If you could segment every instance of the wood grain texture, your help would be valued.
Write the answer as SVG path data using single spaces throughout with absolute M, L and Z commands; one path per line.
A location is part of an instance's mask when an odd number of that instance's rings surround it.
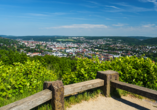
M 64 110 L 64 86 L 62 82 L 63 81 L 56 80 L 58 81 L 45 81 L 44 84 L 44 88 L 43 86 L 44 89 L 48 89 L 52 91 L 52 97 L 53 95 L 51 102 L 52 106 L 52 110 Z
M 99 87 L 104 86 L 104 80 L 100 79 L 94 79 L 96 80 L 92 80 L 78 83 L 69 85 L 65 85 L 64 88 L 64 96 L 68 96 L 76 93 L 84 91 L 95 88 Z
M 122 82 L 113 80 L 111 80 L 111 86 L 124 90 L 137 94 L 151 99 L 157 100 L 157 91 L 143 87 L 142 87 L 135 85 Z
M 111 70 L 106 70 L 108 71 L 98 71 L 97 74 L 97 78 L 104 80 L 104 86 L 101 88 L 103 92 L 106 97 L 110 97 L 110 92 L 111 92 L 116 88 L 111 87 L 110 84 L 110 80 L 119 80 L 119 73 L 115 71 Z
M 0 108 L 0 110 L 29 110 L 43 103 L 52 99 L 52 91 L 48 89 L 46 89 L 42 91 L 33 95 L 23 99 L 7 105 Z M 92 80 L 78 83 L 64 86 L 64 96 L 72 95 L 72 94 L 80 92 L 91 89 L 99 87 L 104 86 L 104 80 L 100 79 L 94 79 L 96 80 Z
M 46 89 L 42 91 L 33 95 L 23 99 L 7 105 L 0 108 L 0 110 L 29 110 L 45 102 L 50 100 L 51 98 L 52 100 L 52 91 L 51 91 L 47 89 Z

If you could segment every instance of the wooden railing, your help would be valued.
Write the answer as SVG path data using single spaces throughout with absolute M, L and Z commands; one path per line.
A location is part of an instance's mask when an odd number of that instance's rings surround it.
M 99 87 L 101 87 L 106 97 L 109 97 L 110 95 L 110 91 L 113 89 L 118 88 L 131 92 L 147 97 L 151 99 L 157 100 L 157 91 L 134 85 L 125 83 L 118 81 L 119 80 L 119 76 L 118 72 L 110 70 L 106 71 L 99 71 L 97 74 L 97 79 L 92 80 L 78 83 L 67 85 L 64 86 L 62 82 L 63 81 L 59 81 L 49 82 L 48 81 L 44 82 L 43 88 L 44 90 L 40 92 L 28 97 L 23 99 L 7 105 L 0 108 L 0 110 L 29 110 L 46 102 L 50 100 L 53 108 L 53 110 L 64 110 L 64 97 L 88 90 Z
M 135 85 L 130 84 L 122 82 L 111 80 L 111 86 L 117 88 L 125 90 L 139 95 L 149 98 L 155 100 L 157 100 L 157 91 L 153 90 L 143 87 L 142 87 Z

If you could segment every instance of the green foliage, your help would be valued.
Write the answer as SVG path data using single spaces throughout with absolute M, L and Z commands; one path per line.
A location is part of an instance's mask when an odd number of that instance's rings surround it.
M 80 93 L 79 94 L 67 97 L 66 96 L 64 100 L 65 104 L 65 108 L 72 106 L 71 105 L 79 103 L 83 101 L 83 100 L 88 101 L 93 98 L 97 97 L 102 94 L 101 93 L 101 92 L 100 88 L 96 88 L 91 90 L 90 90 Z
M 148 58 L 147 59 L 141 58 L 143 57 L 139 58 L 138 58 L 134 56 L 130 57 L 124 57 L 111 61 L 112 70 L 118 71 L 120 76 L 120 81 L 121 81 L 129 83 L 134 84 L 141 86 L 147 87 L 148 88 L 157 90 L 157 84 L 156 86 L 157 78 L 157 66 L 156 64 L 152 62 L 152 60 Z
M 140 44 L 145 45 L 156 45 L 157 39 L 157 37 L 153 38 L 152 38 L 141 41 Z
M 0 100 L 1 100 L 16 96 L 23 93 L 26 89 L 31 92 L 36 93 L 37 88 L 41 85 L 43 85 L 43 82 L 46 81 L 52 81 L 56 79 L 58 79 L 57 78 L 53 71 L 48 70 L 44 67 L 42 65 L 39 61 L 32 61 L 28 60 L 25 64 L 19 63 L 14 63 L 14 65 L 5 65 L 1 60 L 0 65 Z
M 34 59 L 35 61 L 38 60 L 44 65 L 42 66 L 45 66 L 52 70 L 54 70 L 57 74 L 58 72 L 58 76 L 59 80 L 62 80 L 63 75 L 67 73 L 68 71 L 68 73 L 72 72 L 76 70 L 76 60 L 71 60 L 70 58 L 66 58 L 62 57 L 62 58 L 57 57 L 48 55 L 46 55 L 42 57 L 38 56 L 37 56 L 30 58 L 33 62 Z
M 35 93 L 38 87 L 42 87 L 44 81 L 52 81 L 58 78 L 58 79 L 63 81 L 64 85 L 76 83 L 85 81 L 95 79 L 97 74 L 97 71 L 100 71 L 113 70 L 118 72 L 120 76 L 120 81 L 145 87 L 157 90 L 157 64 L 155 63 L 150 59 L 149 58 L 145 59 L 142 56 L 139 58 L 135 56 L 129 57 L 123 57 L 114 59 L 110 61 L 104 61 L 106 62 L 101 61 L 97 58 L 90 59 L 86 58 L 77 58 L 73 60 L 69 58 L 61 58 L 53 56 L 45 55 L 44 57 L 38 56 L 32 57 L 24 63 L 23 64 L 21 60 L 18 62 L 12 64 L 10 63 L 0 62 L 0 84 L 1 82 L 0 89 L 0 100 L 9 99 L 10 97 L 12 98 L 24 93 L 26 89 L 31 92 Z M 95 94 L 100 93 L 100 91 L 97 91 L 89 95 L 88 93 L 83 94 L 83 96 L 79 95 L 77 100 L 73 97 L 69 99 L 68 100 L 70 104 L 74 103 L 76 102 L 80 102 L 81 99 L 87 100 L 91 97 L 95 97 Z M 8 51 L 3 51 L 3 53 L 8 55 L 4 61 L 9 62 L 8 58 L 12 59 L 12 62 L 18 61 L 18 58 L 20 58 L 20 56 L 16 59 L 17 58 L 10 58 L 8 54 L 16 54 L 12 52 L 9 53 Z M 66 103 L 67 107 L 69 104 L 67 103 Z M 0 58 L 5 58 L 4 56 Z
M 89 59 L 87 59 L 77 58 L 76 69 L 76 71 L 71 72 L 67 72 L 64 74 L 63 75 L 63 83 L 65 84 L 69 84 L 81 82 L 86 81 L 91 79 L 95 79 L 96 75 L 95 73 L 99 70 L 98 69 L 100 63 L 98 59 L 93 60 Z M 94 62 L 95 60 L 95 64 Z
M 12 63 L 19 62 L 24 64 L 25 62 L 26 60 L 27 62 L 27 55 L 24 53 L 20 53 L 16 51 L 17 52 L 11 51 L 13 50 L 6 51 L 8 50 L 0 50 L 0 61 L 4 61 L 2 62 L 7 65 L 13 64 L 12 65 L 14 64 Z
M 148 58 L 146 59 L 144 59 L 142 55 L 141 59 L 135 56 L 129 57 L 128 56 L 126 57 L 117 58 L 111 61 L 100 62 L 98 58 L 90 59 L 84 58 L 86 59 L 78 58 L 77 57 L 76 71 L 72 72 L 68 72 L 65 74 L 63 74 L 63 83 L 65 84 L 69 84 L 76 83 L 88 80 L 95 79 L 97 74 L 97 71 L 113 70 L 119 72 L 120 77 L 120 81 L 132 84 L 137 84 L 135 85 L 143 86 L 148 88 L 157 90 L 157 66 L 156 64 L 152 62 L 152 60 Z
M 18 41 L 6 38 L 0 37 L 0 49 L 8 50 L 12 50 L 15 51 L 17 49 L 13 46 L 18 45 Z

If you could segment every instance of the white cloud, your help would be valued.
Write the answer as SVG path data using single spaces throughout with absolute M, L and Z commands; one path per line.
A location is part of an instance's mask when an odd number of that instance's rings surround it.
M 155 24 L 148 24 L 146 25 L 141 26 L 144 27 L 149 28 L 155 26 Z
M 113 24 L 113 26 L 117 26 L 122 27 L 120 26 L 128 25 L 126 24 L 119 23 L 117 24 Z
M 157 11 L 157 0 L 140 0 L 138 1 L 145 2 L 152 2 L 155 6 L 155 11 Z
M 96 24 L 98 25 L 92 24 L 74 24 L 72 25 L 59 26 L 55 27 L 47 27 L 47 29 L 54 29 L 67 28 L 108 28 L 108 26 L 101 24 Z
M 100 3 L 93 1 L 86 1 L 90 3 L 91 4 L 86 5 L 82 5 L 87 7 L 90 8 L 96 8 L 101 6 L 105 7 L 103 6 L 107 6 L 102 4 L 103 3 Z M 113 5 L 112 9 L 114 7 L 115 8 Z
M 153 9 L 146 8 L 140 7 L 135 6 L 126 4 L 127 3 L 121 2 L 123 3 L 115 3 L 118 5 L 125 7 L 125 9 L 120 9 L 114 10 L 120 12 L 126 12 L 124 11 L 129 12 L 142 12 L 149 11 L 153 11 Z
M 97 5 L 101 5 L 99 3 L 92 1 L 88 1 L 91 3 Z
M 115 6 L 111 6 L 105 5 L 106 7 L 110 7 L 115 9 L 119 9 L 119 8 Z

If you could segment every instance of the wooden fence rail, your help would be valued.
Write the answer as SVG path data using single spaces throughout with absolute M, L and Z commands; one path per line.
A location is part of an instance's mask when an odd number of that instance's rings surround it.
M 111 86 L 115 87 L 116 88 L 122 89 L 127 91 L 130 92 L 143 96 L 151 99 L 157 100 L 157 91 L 153 90 L 143 87 L 142 87 L 135 85 L 122 82 L 111 80 Z
M 49 90 L 51 88 L 47 88 L 49 89 L 44 88 L 45 90 L 42 91 L 33 95 L 23 99 L 7 105 L 3 107 L 0 108 L 0 110 L 29 110 L 35 107 L 41 105 L 39 104 L 45 103 L 45 102 L 50 100 L 53 99 L 53 94 L 52 96 L 53 92 L 52 94 L 53 91 Z M 74 84 L 66 85 L 64 87 L 64 94 L 65 98 L 66 96 L 74 94 L 80 92 L 88 90 L 95 88 L 100 87 L 104 85 L 104 80 L 98 79 L 94 79 L 96 80 L 92 80 L 78 83 Z M 53 83 L 51 82 L 45 82 L 45 85 L 49 83 Z M 58 83 L 58 81 L 56 82 L 55 80 L 55 83 Z
M 28 97 L 23 99 L 7 105 L 0 108 L 0 110 L 29 110 L 46 102 L 50 100 L 53 108 L 53 110 L 64 110 L 64 97 L 71 95 L 88 90 L 99 87 L 101 87 L 106 97 L 109 97 L 112 89 L 118 88 L 131 92 L 147 97 L 152 99 L 157 100 L 157 91 L 134 85 L 125 83 L 119 81 L 119 76 L 118 72 L 110 70 L 106 71 L 99 71 L 97 74 L 97 79 L 92 80 L 78 83 L 67 85 L 64 86 L 62 82 L 63 81 L 55 81 L 51 82 L 47 81 L 44 82 L 43 87 L 44 90 L 40 92 Z
M 96 80 L 92 80 L 78 83 L 69 85 L 65 85 L 64 88 L 64 96 L 67 96 L 78 93 L 78 92 L 82 92 L 88 90 L 99 87 L 104 86 L 104 80 L 100 79 L 94 79 Z

